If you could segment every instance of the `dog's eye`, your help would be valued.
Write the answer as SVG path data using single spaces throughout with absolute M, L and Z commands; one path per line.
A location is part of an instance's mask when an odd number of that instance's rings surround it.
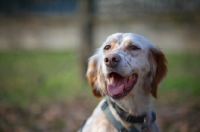
M 142 49 L 140 47 L 135 45 L 131 45 L 130 48 L 132 50 L 137 50 Z
M 111 47 L 111 45 L 106 45 L 104 48 L 104 50 L 109 50 Z

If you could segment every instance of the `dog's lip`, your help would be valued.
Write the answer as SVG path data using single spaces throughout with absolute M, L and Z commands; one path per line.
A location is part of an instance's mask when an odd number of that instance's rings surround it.
M 138 74 L 134 73 L 129 76 L 123 77 L 125 76 L 121 76 L 119 73 L 113 72 L 112 72 L 108 74 L 108 78 L 109 82 L 107 86 L 108 94 L 114 99 L 118 99 L 118 100 L 123 98 L 129 94 L 130 92 L 134 87 L 137 82 Z M 133 84 L 129 84 L 127 88 L 126 85 L 127 84 L 122 84 L 119 86 L 115 86 L 119 88 L 115 88 L 117 89 L 120 89 L 121 91 L 116 94 L 111 94 L 111 92 L 110 92 L 108 87 L 109 83 L 110 83 L 114 80 L 112 80 L 113 78 L 111 77 L 115 75 L 112 74 L 116 74 L 116 75 L 121 77 L 122 78 L 124 79 L 122 80 L 126 79 L 127 83 L 131 83 Z M 132 81 L 133 82 L 128 82 L 128 81 Z

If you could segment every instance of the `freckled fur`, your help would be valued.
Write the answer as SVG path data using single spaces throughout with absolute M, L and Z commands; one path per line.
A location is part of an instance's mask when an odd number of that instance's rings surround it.
M 147 114 L 147 122 L 149 125 L 152 118 L 151 115 L 150 97 L 151 93 L 156 99 L 157 95 L 157 87 L 166 74 L 167 70 L 166 63 L 167 63 L 166 59 L 164 55 L 161 51 L 145 38 L 139 35 L 130 33 L 118 33 L 112 35 L 108 37 L 104 44 L 98 50 L 89 60 L 88 66 L 87 77 L 93 92 L 96 97 L 104 97 L 103 99 L 95 109 L 93 113 L 88 120 L 83 128 L 83 132 L 117 132 L 116 128 L 111 124 L 104 114 L 100 107 L 103 102 L 107 98 L 115 102 L 119 106 L 123 109 L 130 114 L 137 116 L 138 115 Z M 118 54 L 121 58 L 119 63 L 115 69 L 122 76 L 127 77 L 135 73 L 138 75 L 137 82 L 134 87 L 128 95 L 123 98 L 119 100 L 115 100 L 110 97 L 107 91 L 106 86 L 108 82 L 107 75 L 107 71 L 108 67 L 104 64 L 104 60 L 105 54 Z M 140 124 L 131 124 L 121 119 L 119 116 L 109 103 L 109 106 L 115 118 L 119 121 L 128 129 L 132 125 L 133 125 L 139 130 Z M 159 132 L 159 130 L 156 121 L 144 132 Z M 139 50 L 131 51 L 126 47 L 131 44 L 137 44 L 141 49 Z M 114 45 L 112 49 L 105 53 L 104 54 L 103 48 L 107 43 Z

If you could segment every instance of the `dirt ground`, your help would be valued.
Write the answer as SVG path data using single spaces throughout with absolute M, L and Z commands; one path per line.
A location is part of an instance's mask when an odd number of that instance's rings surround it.
M 80 126 L 85 119 L 92 113 L 92 111 L 98 102 L 98 100 L 89 98 L 78 97 L 67 102 L 59 101 L 52 103 L 41 104 L 37 103 L 31 104 L 30 107 L 23 109 L 12 106 L 12 107 L 1 104 L 0 115 L 0 131 L 3 132 L 36 132 L 34 131 L 41 132 L 73 132 L 77 131 Z M 157 121 L 159 125 L 162 132 L 196 132 L 200 131 L 200 127 L 199 125 L 200 119 L 197 117 L 200 117 L 200 104 L 197 98 L 191 98 L 186 97 L 189 99 L 185 102 L 179 103 L 172 103 L 161 100 L 155 105 L 155 109 L 157 116 Z

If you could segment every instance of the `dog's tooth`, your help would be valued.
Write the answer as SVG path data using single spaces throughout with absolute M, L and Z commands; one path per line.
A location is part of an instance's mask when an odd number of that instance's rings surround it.
M 128 77 L 127 82 L 128 83 L 131 79 L 132 81 L 132 75 Z
M 112 76 L 109 80 L 111 84 L 113 82 L 113 78 Z
M 131 75 L 129 78 L 129 80 L 132 80 L 133 76 Z

